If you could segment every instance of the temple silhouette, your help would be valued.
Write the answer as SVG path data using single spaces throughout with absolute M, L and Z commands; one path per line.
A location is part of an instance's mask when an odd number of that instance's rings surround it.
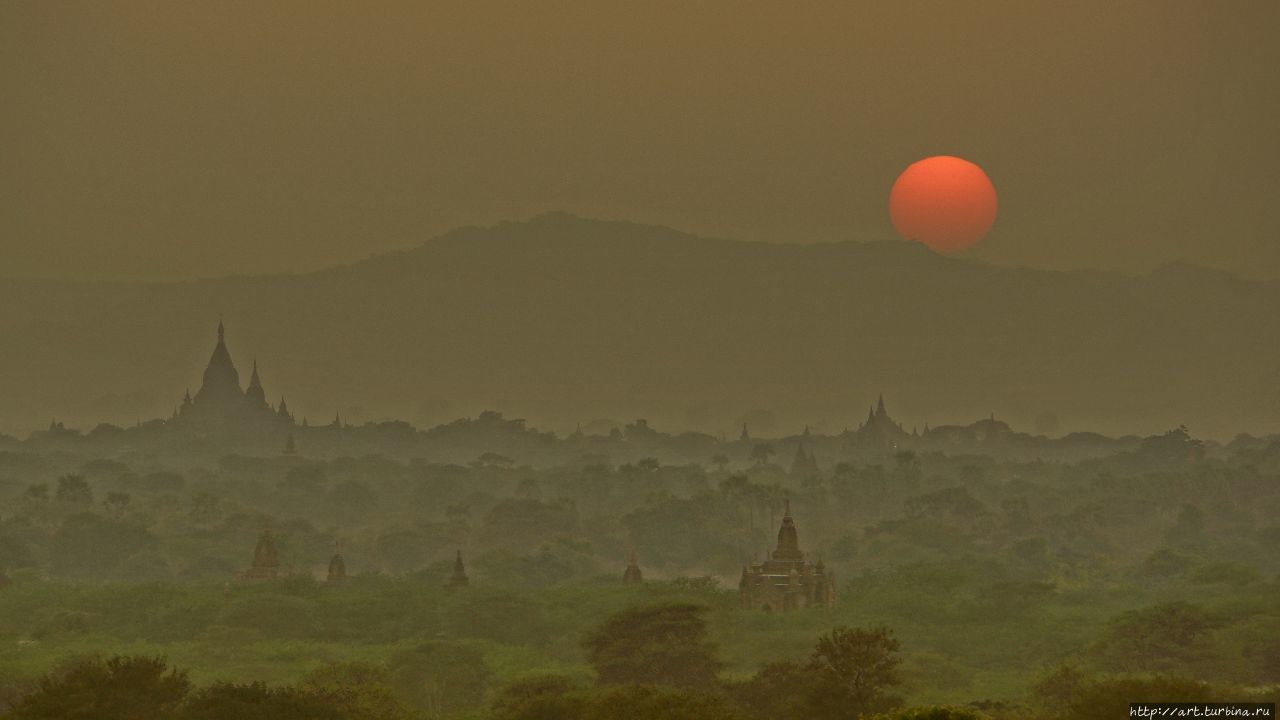
M 247 388 L 241 389 L 239 374 L 226 344 L 224 324 L 220 321 L 217 328 L 217 340 L 209 362 L 204 372 L 202 384 L 194 398 L 188 390 L 180 406 L 175 410 L 172 420 L 179 425 L 207 430 L 250 424 L 265 425 L 275 424 L 293 426 L 294 420 L 283 397 L 275 408 L 268 402 L 255 360 Z
M 808 562 L 800 548 L 796 526 L 792 517 L 788 500 L 785 505 L 784 513 L 778 535 L 776 548 L 765 562 L 744 567 L 739 585 L 740 601 L 743 608 L 771 611 L 786 611 L 812 607 L 831 608 L 835 602 L 834 576 L 826 571 L 820 559 L 815 565 Z

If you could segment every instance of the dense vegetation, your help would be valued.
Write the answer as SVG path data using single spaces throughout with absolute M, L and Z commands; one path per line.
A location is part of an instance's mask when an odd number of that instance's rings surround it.
M 1050 462 L 996 453 L 842 449 L 834 438 L 814 438 L 819 464 L 791 469 L 761 442 L 727 443 L 696 464 L 653 444 L 615 455 L 593 452 L 534 467 L 490 450 L 463 464 L 370 454 L 330 458 L 182 452 L 99 441 L 67 444 L 16 443 L 0 454 L 0 702 L 16 717 L 51 717 L 47 697 L 84 696 L 58 688 L 117 684 L 126 676 L 148 688 L 159 712 L 176 718 L 217 717 L 235 704 L 276 718 L 322 705 L 330 717 L 603 717 L 621 702 L 656 717 L 766 717 L 851 717 L 849 708 L 896 717 L 1088 717 L 1132 699 L 1271 697 L 1280 678 L 1280 485 L 1280 444 L 1260 440 L 1207 448 L 1179 429 L 1108 455 Z M 743 563 L 771 546 L 784 499 L 790 499 L 803 548 L 835 571 L 839 592 L 835 609 L 769 614 L 740 609 L 735 588 Z M 265 583 L 238 582 L 263 527 L 273 528 L 286 577 Z M 472 584 L 452 591 L 445 587 L 455 550 L 462 549 Z M 342 584 L 323 583 L 324 569 L 340 540 L 349 578 Z M 629 587 L 619 580 L 629 549 L 639 553 L 647 582 Z M 840 678 L 870 673 L 879 679 L 857 692 Z M 687 630 L 644 634 L 653 625 Z M 684 646 L 653 639 L 691 638 Z

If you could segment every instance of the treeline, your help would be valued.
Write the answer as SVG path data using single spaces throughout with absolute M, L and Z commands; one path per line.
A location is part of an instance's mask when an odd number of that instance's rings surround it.
M 772 661 L 747 678 L 723 679 L 716 646 L 708 640 L 705 608 L 685 603 L 628 608 L 592 629 L 580 643 L 595 676 L 591 684 L 553 673 L 527 676 L 485 693 L 485 664 L 462 648 L 438 643 L 415 646 L 389 665 L 365 662 L 332 663 L 313 669 L 295 684 L 217 682 L 197 688 L 185 670 L 173 668 L 163 658 L 138 656 L 76 658 L 24 688 L 5 687 L 3 717 L 15 720 L 65 720 L 69 718 L 184 720 L 400 720 L 471 717 L 498 720 L 588 720 L 611 718 L 667 720 L 832 720 L 852 718 L 875 720 L 1090 720 L 1125 716 L 1130 702 L 1265 701 L 1267 693 L 1217 687 L 1177 676 L 1155 675 L 1088 677 L 1070 665 L 1054 669 L 1033 688 L 1028 705 L 981 701 L 963 706 L 906 706 L 895 690 L 902 683 L 900 643 L 890 629 L 837 627 L 819 638 L 805 659 Z
M 482 451 L 466 464 L 365 455 L 328 459 L 278 455 L 164 456 L 117 447 L 108 456 L 0 451 L 0 676 L 30 682 L 69 653 L 98 651 L 167 656 L 205 685 L 216 679 L 296 685 L 318 659 L 392 666 L 411 643 L 440 642 L 479 653 L 488 669 L 483 695 L 528 673 L 563 672 L 579 689 L 590 672 L 576 644 L 584 629 L 625 607 L 666 600 L 708 605 L 712 637 L 725 649 L 723 678 L 741 678 L 780 658 L 798 658 L 832 626 L 892 626 L 904 643 L 901 694 L 911 704 L 980 699 L 1021 703 L 1045 669 L 1067 660 L 1090 677 L 1151 673 L 1263 687 L 1280 682 L 1280 554 L 1280 449 L 1242 441 L 1233 452 L 1207 452 L 1181 429 L 1137 444 L 1132 452 L 1070 463 L 1004 460 L 990 456 L 899 451 L 791 467 L 783 452 L 759 452 L 754 460 L 712 455 L 697 463 L 667 464 L 652 456 L 623 461 L 595 452 L 549 468 L 525 466 L 498 452 Z M 803 550 L 822 560 L 837 582 L 837 605 L 828 613 L 761 614 L 739 609 L 734 591 L 743 565 L 772 549 L 784 503 L 790 501 Z M 274 530 L 282 579 L 257 585 L 238 582 L 265 527 Z M 461 548 L 472 586 L 460 596 L 444 590 L 454 555 Z M 326 567 L 340 542 L 349 579 L 339 587 L 324 583 Z M 638 552 L 646 583 L 628 589 L 619 582 L 630 550 Z

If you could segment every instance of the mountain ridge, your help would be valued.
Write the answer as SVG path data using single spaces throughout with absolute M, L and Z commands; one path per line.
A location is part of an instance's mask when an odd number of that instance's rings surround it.
M 1061 431 L 1153 432 L 1182 423 L 1216 434 L 1275 431 L 1276 382 L 1265 361 L 1280 345 L 1266 318 L 1280 310 L 1280 282 L 1255 281 L 1176 263 L 1144 275 L 999 267 L 966 258 L 943 257 L 913 243 L 856 241 L 792 245 L 699 237 L 670 228 L 552 213 L 527 221 L 457 229 L 410 248 L 304 274 L 241 276 L 172 283 L 53 285 L 0 281 L 6 351 L 0 362 L 0 396 L 10 399 L 0 427 L 24 431 L 54 415 L 87 424 L 166 415 L 203 366 L 213 324 L 223 315 L 237 363 L 261 362 L 269 395 L 315 417 L 390 418 L 426 423 L 492 408 L 526 416 L 554 429 L 593 419 L 647 417 L 666 426 L 725 431 L 752 410 L 768 411 L 780 425 L 852 423 L 874 393 L 885 390 L 910 422 L 960 422 L 995 411 L 1027 425 L 1037 419 L 1061 418 Z

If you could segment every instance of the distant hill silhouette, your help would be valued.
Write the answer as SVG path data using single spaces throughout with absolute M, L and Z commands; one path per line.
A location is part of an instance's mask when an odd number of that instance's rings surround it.
M 225 319 L 232 353 L 241 364 L 258 360 L 269 400 L 284 394 L 297 416 L 327 422 L 339 410 L 347 421 L 399 417 L 422 425 L 492 408 L 559 430 L 600 418 L 647 417 L 653 425 L 738 433 L 735 422 L 753 409 L 772 412 L 778 434 L 791 434 L 806 421 L 825 433 L 858 423 L 881 390 L 904 425 L 970 422 L 991 412 L 1027 431 L 1037 417 L 1061 418 L 1059 431 L 1156 432 L 1185 423 L 1198 435 L 1280 431 L 1280 282 L 1255 282 L 1190 266 L 1170 265 L 1144 276 L 1004 268 L 939 256 L 911 243 L 766 244 L 699 238 L 666 228 L 549 214 L 530 221 L 456 230 L 409 250 L 307 275 L 240 277 L 176 284 L 78 283 L 0 280 L 0 427 L 12 433 L 47 426 L 51 416 L 81 426 L 169 415 L 187 387 L 197 386 L 219 316 Z

